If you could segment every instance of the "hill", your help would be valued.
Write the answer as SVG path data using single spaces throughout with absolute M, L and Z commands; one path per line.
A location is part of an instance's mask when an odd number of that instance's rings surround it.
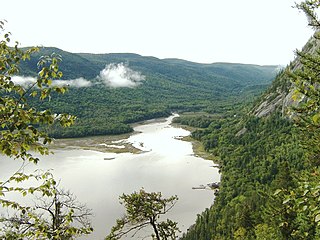
M 250 107 L 244 105 L 242 109 L 233 109 L 220 115 L 212 116 L 211 121 L 204 127 L 197 130 L 192 133 L 193 138 L 202 142 L 206 151 L 214 157 L 219 164 L 222 175 L 220 186 L 214 204 L 199 216 L 195 225 L 184 235 L 183 240 L 224 239 L 319 239 L 319 226 L 314 220 L 313 210 L 318 212 L 319 198 L 315 201 L 312 194 L 318 195 L 311 190 L 313 185 L 319 187 L 319 154 L 318 149 L 319 141 L 318 128 L 312 127 L 316 122 L 317 118 L 312 117 L 318 114 L 319 98 L 313 96 L 319 96 L 319 75 L 319 53 L 320 43 L 319 38 L 312 37 L 298 54 L 297 58 L 278 74 L 272 84 Z M 293 99 L 297 85 L 290 81 L 297 75 L 301 92 L 312 99 L 298 102 Z M 193 119 L 182 117 L 179 121 L 187 124 L 192 123 Z M 304 113 L 297 123 L 292 118 Z M 306 102 L 315 107 L 308 109 Z M 304 121 L 307 125 L 298 125 Z M 308 95 L 309 91 L 316 92 Z M 298 106 L 300 110 L 295 111 Z
M 115 134 L 127 132 L 133 129 L 127 124 L 151 118 L 166 116 L 173 111 L 199 111 L 216 112 L 226 101 L 233 105 L 244 99 L 250 99 L 256 94 L 267 87 L 276 74 L 277 66 L 265 66 L 225 63 L 202 64 L 176 59 L 161 59 L 128 53 L 116 54 L 107 54 L 71 53 L 55 48 L 41 48 L 40 52 L 34 55 L 32 59 L 22 64 L 21 74 L 25 76 L 36 76 L 36 63 L 40 56 L 55 53 L 61 55 L 60 70 L 64 73 L 63 78 L 66 84 L 70 85 L 68 93 L 63 96 L 53 96 L 54 101 L 44 103 L 40 107 L 51 108 L 56 112 L 68 112 L 77 116 L 78 120 L 75 126 L 62 132 L 57 128 L 48 130 L 53 136 L 68 137 L 104 134 Z M 82 85 L 76 85 L 77 81 L 81 81 Z M 120 84 L 130 84 L 125 86 Z

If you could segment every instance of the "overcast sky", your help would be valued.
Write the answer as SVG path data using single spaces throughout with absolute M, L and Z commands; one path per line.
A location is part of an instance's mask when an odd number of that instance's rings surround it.
M 54 0 L 50 1 L 42 0 L 1 0 L 0 18 L 9 21 L 6 27 L 12 34 L 14 40 L 18 40 L 22 46 L 40 45 L 57 47 L 70 52 L 112 53 L 128 52 L 161 58 L 179 58 L 202 63 L 225 62 L 251 63 L 264 65 L 269 64 L 276 64 L 287 65 L 294 56 L 293 51 L 302 47 L 312 34 L 312 30 L 307 27 L 305 15 L 293 7 L 295 0 L 89 0 Z

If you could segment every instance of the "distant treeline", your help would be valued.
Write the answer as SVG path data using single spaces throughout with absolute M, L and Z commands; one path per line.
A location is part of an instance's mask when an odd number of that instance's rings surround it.
M 31 103 L 41 109 L 50 109 L 54 112 L 61 113 L 65 112 L 77 116 L 77 120 L 71 128 L 63 129 L 58 126 L 48 129 L 49 134 L 56 137 L 77 137 L 93 135 L 114 134 L 120 134 L 133 131 L 129 124 L 143 120 L 167 116 L 175 111 L 205 111 L 210 113 L 222 111 L 226 104 L 238 102 L 244 99 L 251 99 L 268 85 L 260 85 L 270 83 L 275 73 L 276 66 L 263 66 L 239 64 L 218 63 L 214 64 L 199 64 L 176 59 L 168 59 L 162 60 L 151 57 L 145 57 L 135 54 L 79 54 L 69 53 L 56 48 L 44 48 L 29 61 L 22 63 L 21 74 L 36 76 L 36 63 L 39 57 L 54 52 L 61 55 L 62 61 L 59 65 L 63 75 L 62 79 L 73 79 L 82 77 L 91 82 L 88 86 L 78 87 L 77 88 L 70 86 L 68 91 L 63 95 L 53 94 L 50 101 L 40 103 L 36 102 Z M 123 63 L 131 69 L 140 73 L 145 78 L 136 88 L 110 88 L 98 81 L 96 77 L 105 66 L 111 63 Z M 208 125 L 207 121 L 202 126 Z

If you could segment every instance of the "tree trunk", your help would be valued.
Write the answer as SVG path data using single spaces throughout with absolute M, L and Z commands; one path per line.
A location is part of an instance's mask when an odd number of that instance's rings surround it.
M 157 240 L 161 240 L 160 239 L 159 233 L 155 222 L 155 219 L 151 218 L 153 219 L 150 219 L 150 223 L 152 226 Z

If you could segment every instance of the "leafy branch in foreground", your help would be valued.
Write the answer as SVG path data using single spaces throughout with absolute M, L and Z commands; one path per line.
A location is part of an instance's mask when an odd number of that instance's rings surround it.
M 165 214 L 173 208 L 178 199 L 178 196 L 172 196 L 168 198 L 163 198 L 161 192 L 153 192 L 149 193 L 142 189 L 138 192 L 135 192 L 131 194 L 123 194 L 120 198 L 120 203 L 124 205 L 126 209 L 126 213 L 125 216 L 117 220 L 116 225 L 112 229 L 110 234 L 106 238 L 106 240 L 110 240 L 119 239 L 124 236 L 127 236 L 127 234 L 132 233 L 132 238 L 142 229 L 148 226 L 151 226 L 153 231 L 152 238 L 157 240 L 164 239 L 176 239 L 176 233 L 180 231 L 177 226 L 177 223 L 169 219 L 162 221 L 160 220 L 160 216 Z
M 41 101 L 48 99 L 52 91 L 59 93 L 65 93 L 66 87 L 51 87 L 52 82 L 55 78 L 59 78 L 63 75 L 59 70 L 58 65 L 60 58 L 56 55 L 46 56 L 41 58 L 38 63 L 39 71 L 37 78 L 34 82 L 26 86 L 20 85 L 15 83 L 12 78 L 19 73 L 19 66 L 20 62 L 30 58 L 30 55 L 38 50 L 38 48 L 33 48 L 23 51 L 18 48 L 19 42 L 15 43 L 14 47 L 9 47 L 10 39 L 10 33 L 4 33 L 3 38 L 0 42 L 0 152 L 10 157 L 18 158 L 36 163 L 40 160 L 27 152 L 31 149 L 42 154 L 48 154 L 48 150 L 44 145 L 52 141 L 45 132 L 38 130 L 37 126 L 50 125 L 58 121 L 62 126 L 69 126 L 74 123 L 75 117 L 67 114 L 58 114 L 52 113 L 49 109 L 43 110 L 38 110 L 28 104 L 31 98 L 37 98 Z M 0 32 L 4 32 L 3 28 L 4 22 L 0 20 Z
M 38 152 L 42 155 L 50 153 L 46 145 L 53 140 L 43 131 L 38 127 L 49 126 L 59 122 L 64 128 L 74 123 L 75 117 L 64 113 L 54 113 L 47 109 L 37 109 L 29 103 L 31 99 L 35 99 L 39 102 L 49 100 L 51 92 L 64 93 L 67 89 L 63 87 L 50 86 L 56 78 L 61 78 L 62 74 L 59 70 L 58 64 L 61 60 L 59 56 L 55 54 L 41 57 L 38 63 L 39 72 L 37 78 L 28 85 L 20 85 L 14 81 L 14 77 L 19 74 L 20 62 L 29 59 L 31 54 L 38 51 L 38 48 L 31 48 L 25 51 L 19 50 L 19 43 L 15 42 L 14 46 L 10 47 L 10 33 L 5 32 L 5 21 L 0 21 L 0 148 L 0 153 L 9 158 L 22 161 L 22 167 L 5 180 L 0 180 L 0 202 L 1 210 L 8 212 L 6 217 L 3 213 L 0 219 L 0 239 L 73 239 L 77 236 L 90 233 L 92 229 L 87 218 L 91 213 L 85 206 L 76 202 L 73 194 L 58 189 L 57 184 L 50 172 L 39 172 L 28 174 L 23 171 L 26 162 L 38 163 L 39 157 L 34 157 L 33 152 Z M 29 204 L 21 204 L 17 199 L 27 196 L 31 198 L 24 198 L 23 203 L 36 197 L 37 203 L 33 206 Z
M 294 100 L 298 100 L 299 104 L 293 108 L 294 117 L 295 121 L 302 131 L 301 137 L 305 137 L 302 142 L 304 146 L 308 151 L 309 162 L 311 167 L 320 166 L 320 150 L 318 146 L 320 141 L 320 133 L 319 129 L 320 125 L 320 113 L 319 109 L 320 105 L 320 90 L 319 86 L 320 82 L 320 24 L 316 11 L 320 5 L 320 0 L 307 0 L 295 6 L 304 12 L 308 18 L 309 24 L 315 31 L 313 38 L 309 41 L 311 45 L 310 49 L 306 51 L 304 50 L 296 52 L 300 65 L 299 68 L 292 72 L 287 72 L 293 83 L 295 92 L 293 96 Z
M 273 194 L 281 200 L 281 208 L 285 210 L 283 216 L 290 214 L 290 219 L 284 219 L 278 224 L 282 231 L 282 236 L 285 239 L 320 239 L 320 187 L 319 183 L 320 151 L 319 145 L 320 139 L 320 90 L 319 86 L 320 82 L 320 34 L 320 23 L 316 11 L 320 6 L 320 0 L 307 0 L 295 6 L 306 14 L 310 25 L 315 31 L 312 41 L 312 48 L 306 51 L 302 50 L 296 52 L 300 64 L 299 68 L 292 72 L 287 72 L 294 85 L 295 92 L 293 96 L 294 100 L 298 100 L 299 104 L 295 107 L 293 107 L 294 119 L 301 131 L 300 137 L 300 141 L 307 151 L 308 169 L 305 171 L 297 173 L 297 186 L 289 191 L 283 189 L 279 189 Z M 283 231 L 284 227 L 288 231 Z
M 7 214 L 3 214 L 0 218 L 0 237 L 6 239 L 73 239 L 77 236 L 92 233 L 92 229 L 89 218 L 92 214 L 90 210 L 84 204 L 80 204 L 72 193 L 58 188 L 58 185 L 50 172 L 25 175 L 20 173 L 15 176 L 11 177 L 14 185 L 17 178 L 22 179 L 25 185 L 29 180 L 37 180 L 38 183 L 41 178 L 43 182 L 37 187 L 29 187 L 25 188 L 19 187 L 9 187 L 8 192 L 19 192 L 22 196 L 31 195 L 28 200 L 32 199 L 33 204 L 27 203 L 23 205 L 11 200 L 2 200 L 1 203 L 3 208 L 8 210 Z

